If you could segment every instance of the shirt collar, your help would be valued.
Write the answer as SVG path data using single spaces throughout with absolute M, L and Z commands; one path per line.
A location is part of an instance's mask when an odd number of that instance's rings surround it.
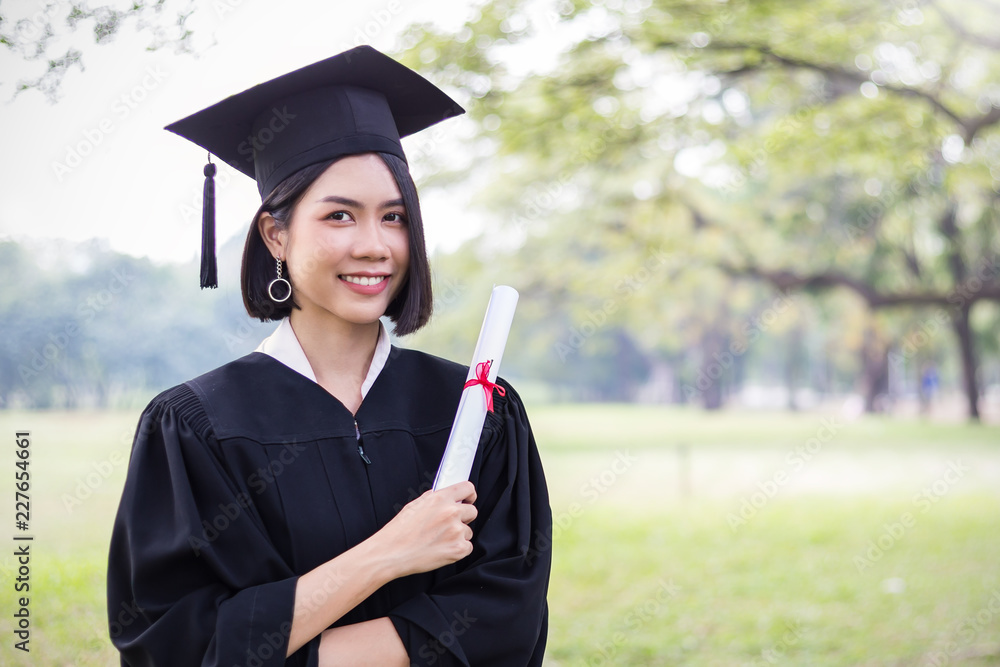
M 289 318 L 282 319 L 276 330 L 261 342 L 255 351 L 266 354 L 314 382 L 316 378 L 312 368 L 291 326 Z M 380 319 L 379 324 L 379 336 L 369 370 L 361 387 L 361 397 L 365 397 L 387 362 L 391 347 L 389 337 L 385 327 Z

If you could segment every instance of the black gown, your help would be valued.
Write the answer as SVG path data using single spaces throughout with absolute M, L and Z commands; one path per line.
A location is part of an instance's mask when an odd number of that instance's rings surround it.
M 468 368 L 427 354 L 394 348 L 355 416 L 324 388 L 264 353 L 255 352 L 156 396 L 141 416 L 108 557 L 108 604 L 111 636 L 125 666 L 317 666 L 319 636 L 285 660 L 297 577 L 361 542 L 387 523 L 406 503 L 430 487 L 448 437 Z M 546 596 L 551 560 L 551 514 L 540 460 L 522 403 L 511 387 L 501 381 L 507 396 L 494 395 L 494 413 L 488 413 L 471 477 L 478 494 L 472 555 L 449 566 L 389 582 L 337 622 L 341 626 L 388 615 L 415 665 L 541 665 L 547 630 Z

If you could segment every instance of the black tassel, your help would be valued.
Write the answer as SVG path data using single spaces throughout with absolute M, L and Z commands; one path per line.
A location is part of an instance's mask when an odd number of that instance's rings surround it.
M 217 288 L 218 284 L 217 275 L 217 267 L 215 241 L 215 188 L 214 177 L 216 173 L 216 165 L 212 163 L 209 154 L 209 161 L 204 168 L 205 181 L 203 192 L 202 248 L 201 265 L 201 288 Z

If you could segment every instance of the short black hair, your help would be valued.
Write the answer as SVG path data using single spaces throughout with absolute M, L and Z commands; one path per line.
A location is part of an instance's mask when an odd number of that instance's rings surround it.
M 294 284 L 291 298 L 283 303 L 273 302 L 268 292 L 268 285 L 276 276 L 275 260 L 261 237 L 258 227 L 260 217 L 265 213 L 270 213 L 280 229 L 286 229 L 296 206 L 305 192 L 322 173 L 341 157 L 305 167 L 282 181 L 267 195 L 254 217 L 245 242 L 241 273 L 241 284 L 244 304 L 249 315 L 263 322 L 279 320 L 290 315 L 292 308 L 296 308 Z M 391 172 L 400 190 L 407 217 L 409 265 L 403 286 L 389 305 L 385 313 L 395 325 L 394 334 L 401 336 L 412 333 L 425 325 L 431 316 L 433 303 L 431 278 L 417 191 L 405 161 L 392 154 L 378 152 L 379 156 Z

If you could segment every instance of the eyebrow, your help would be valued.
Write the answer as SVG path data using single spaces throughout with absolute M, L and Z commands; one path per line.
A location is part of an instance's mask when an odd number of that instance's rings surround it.
M 361 209 L 366 208 L 363 203 L 353 199 L 334 195 L 330 195 L 317 200 L 317 203 L 335 203 Z M 383 201 L 378 208 L 389 208 L 399 206 L 404 206 L 403 198 L 389 200 Z

